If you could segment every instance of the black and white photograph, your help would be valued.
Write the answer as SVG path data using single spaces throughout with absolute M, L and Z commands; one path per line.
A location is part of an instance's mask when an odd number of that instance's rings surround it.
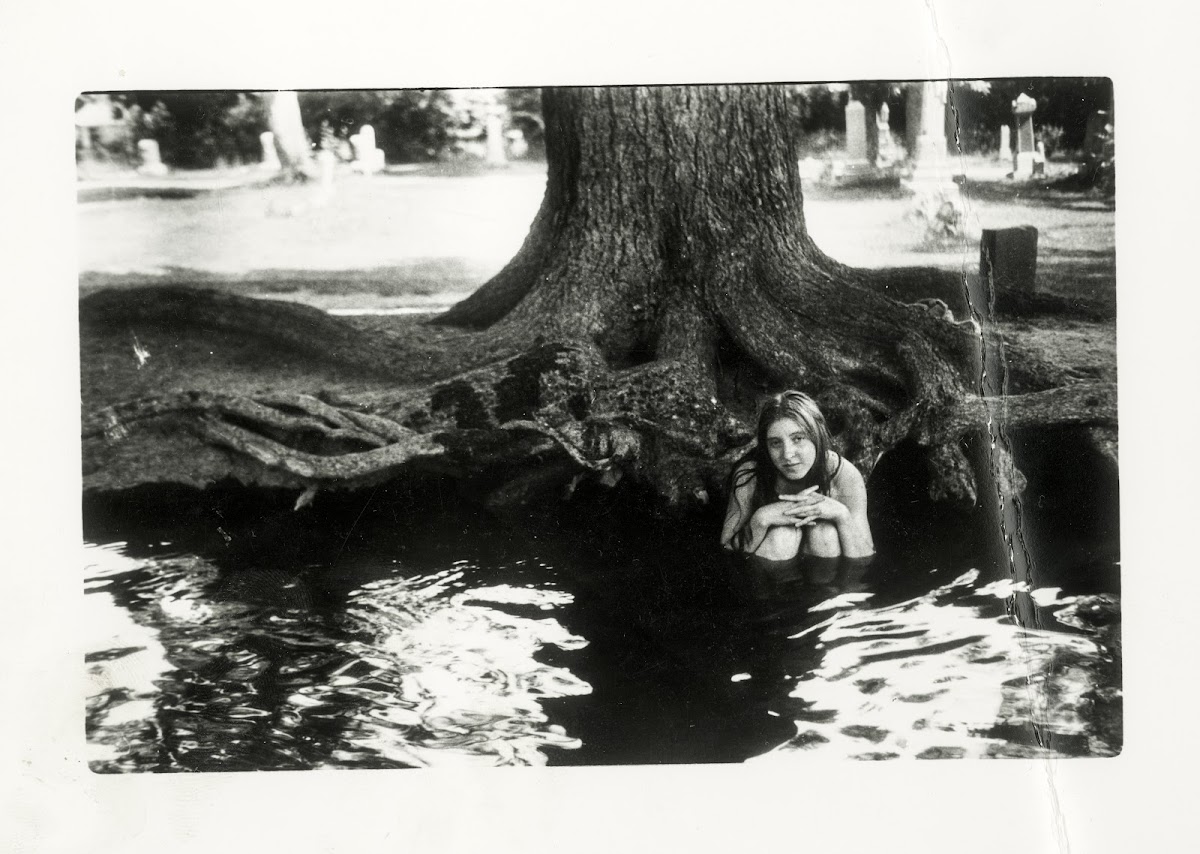
M 1122 747 L 1115 256 L 1115 106 L 1107 77 L 512 89 L 86 92 L 78 100 L 81 384 L 88 764 L 102 773 L 569 765 L 1117 756 Z
M 1195 749 L 1190 560 L 1194 336 L 1188 267 L 1194 110 L 1177 69 L 1185 29 L 1121 4 L 780 4 L 511 4 L 166 7 L 139 0 L 3 11 L 6 288 L 8 581 L 4 662 L 5 850 L 44 852 L 268 850 L 461 852 L 786 850 L 967 852 L 1181 850 Z

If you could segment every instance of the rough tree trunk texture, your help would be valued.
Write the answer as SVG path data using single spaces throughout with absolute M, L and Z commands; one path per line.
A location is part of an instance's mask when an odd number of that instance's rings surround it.
M 935 270 L 869 271 L 849 268 L 823 255 L 806 233 L 792 127 L 780 89 L 754 86 L 546 90 L 543 97 L 549 172 L 545 198 L 523 246 L 502 271 L 468 298 L 431 322 L 398 321 L 365 334 L 357 323 L 306 307 L 179 289 L 101 292 L 83 300 L 85 490 L 116 490 L 150 482 L 212 483 L 231 476 L 247 484 L 295 487 L 303 504 L 318 490 L 362 487 L 424 471 L 459 477 L 494 507 L 519 506 L 563 494 L 588 477 L 610 485 L 625 477 L 652 489 L 669 505 L 690 507 L 712 500 L 734 458 L 749 446 L 755 402 L 764 392 L 799 387 L 818 399 L 844 452 L 868 475 L 878 457 L 905 439 L 929 450 L 931 495 L 973 502 L 980 465 L 988 482 L 1014 492 L 1021 483 L 1001 445 L 972 466 L 962 440 L 1011 427 L 1071 424 L 1111 442 L 1116 421 L 1115 386 L 1080 382 L 1036 354 L 987 346 L 975 325 L 946 320 L 908 302 L 929 295 L 970 310 L 962 281 Z M 231 367 L 242 379 L 205 366 L 250 341 L 263 347 Z M 144 367 L 102 356 L 128 347 L 132 335 L 154 354 Z M 985 382 L 985 358 L 1006 375 Z M 245 362 L 279 361 L 254 373 Z

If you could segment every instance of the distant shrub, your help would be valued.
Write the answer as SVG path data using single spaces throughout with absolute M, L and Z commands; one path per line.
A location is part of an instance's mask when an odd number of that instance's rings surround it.
M 1093 186 L 1098 190 L 1106 195 L 1111 196 L 1115 194 L 1115 126 L 1110 124 L 1099 134 L 1102 141 L 1102 153 L 1087 165 L 1092 171 Z
M 338 140 L 345 140 L 368 124 L 374 128 L 377 146 L 383 150 L 389 162 L 413 162 L 478 157 L 477 143 L 483 143 L 488 111 L 496 107 L 506 110 L 505 130 L 520 129 L 526 144 L 525 157 L 539 156 L 544 150 L 540 89 L 481 90 L 409 90 L 308 91 L 299 93 L 302 119 L 311 140 L 327 145 L 330 131 Z
M 961 204 L 956 190 L 939 190 L 918 196 L 910 213 L 916 219 L 924 223 L 925 229 L 925 242 L 931 244 L 938 244 L 961 236 L 963 224 Z
M 811 157 L 819 158 L 831 152 L 842 151 L 845 147 L 845 132 L 823 129 L 804 134 L 802 138 L 798 151 L 800 158 Z
M 136 164 L 136 142 L 141 139 L 153 139 L 158 142 L 163 163 L 176 168 L 211 168 L 215 166 L 259 162 L 261 155 L 260 133 L 268 129 L 267 106 L 258 94 L 238 92 L 133 92 L 114 96 L 125 106 L 127 157 Z
M 999 131 L 978 125 L 973 125 L 960 130 L 958 137 L 958 145 L 963 154 L 989 155 L 995 154 L 999 147 Z
M 1065 132 L 1061 126 L 1053 125 L 1041 126 L 1038 136 L 1043 145 L 1047 159 L 1063 151 L 1063 147 Z

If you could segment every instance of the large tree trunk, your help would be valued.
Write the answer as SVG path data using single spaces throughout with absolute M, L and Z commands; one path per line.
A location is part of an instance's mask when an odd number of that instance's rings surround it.
M 315 177 L 316 169 L 311 152 L 311 146 L 303 126 L 297 91 L 279 91 L 269 94 L 269 125 L 274 137 L 275 146 L 284 170 L 295 179 L 309 179 Z
M 748 441 L 754 404 L 763 392 L 796 386 L 816 396 L 848 456 L 868 474 L 880 455 L 908 439 L 925 448 L 931 463 L 930 490 L 937 497 L 974 501 L 978 483 L 1011 494 L 1020 481 L 989 432 L 1020 424 L 1115 424 L 1115 388 L 1077 383 L 1033 354 L 997 353 L 970 322 L 958 323 L 907 302 L 936 296 L 962 312 L 973 309 L 960 279 L 930 270 L 855 271 L 826 257 L 807 236 L 791 122 L 779 88 L 758 86 L 547 90 L 543 97 L 549 172 L 545 200 L 520 251 L 492 281 L 430 324 L 405 324 L 365 337 L 352 323 L 309 309 L 191 291 L 108 292 L 89 297 L 81 306 L 85 338 L 113 348 L 132 330 L 144 341 L 158 329 L 177 341 L 179 328 L 270 343 L 277 351 L 304 355 L 305 376 L 252 383 L 147 379 L 131 363 L 85 359 L 85 488 L 118 489 L 149 481 L 215 482 L 223 477 L 305 490 L 357 487 L 428 470 L 468 480 L 496 506 L 541 501 L 590 477 L 607 484 L 631 477 L 675 506 L 707 502 Z M 994 395 L 996 373 L 1026 396 Z M 91 384 L 127 391 L 88 395 Z M 964 447 L 994 449 L 969 459 Z

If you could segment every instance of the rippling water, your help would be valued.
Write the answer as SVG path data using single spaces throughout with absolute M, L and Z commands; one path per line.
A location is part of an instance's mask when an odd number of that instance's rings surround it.
M 1031 595 L 1062 626 L 1084 624 L 1092 612 L 1111 613 L 1111 599 L 1064 597 L 1058 588 L 1032 591 L 1007 581 L 978 585 L 979 571 L 973 570 L 919 597 L 885 607 L 871 608 L 869 594 L 840 596 L 814 606 L 813 610 L 834 612 L 826 619 L 789 637 L 790 642 L 812 642 L 815 661 L 787 693 L 805 706 L 796 716 L 797 735 L 770 753 L 773 759 L 798 750 L 859 759 L 1087 755 L 1114 755 L 1120 747 L 1105 740 L 1090 723 L 1097 692 L 1105 690 L 1103 670 L 1112 662 L 1112 651 L 1092 636 L 1020 627 L 1013 614 L 997 606 L 1019 595 Z M 1115 699 L 1115 685 L 1104 699 Z
M 547 644 L 574 651 L 587 644 L 554 621 L 553 612 L 571 601 L 570 595 L 550 588 L 468 585 L 465 565 L 426 575 L 388 577 L 364 583 L 349 593 L 338 613 L 312 608 L 305 576 L 254 570 L 226 577 L 201 557 L 171 554 L 144 561 L 123 556 L 120 544 L 87 548 L 88 697 L 87 726 L 94 770 L 216 770 L 335 767 L 407 767 L 440 764 L 545 764 L 547 750 L 576 748 L 580 743 L 548 720 L 540 705 L 544 698 L 586 695 L 591 687 L 565 669 L 539 663 L 533 656 Z
M 1113 755 L 1120 750 L 1119 624 L 1116 597 L 1037 589 L 967 571 L 893 572 L 875 565 L 816 561 L 789 567 L 730 566 L 724 576 L 672 574 L 652 560 L 572 571 L 570 550 L 550 558 L 483 555 L 464 545 L 460 557 L 412 561 L 387 556 L 387 548 L 344 558 L 335 571 L 321 565 L 241 566 L 159 543 L 133 548 L 121 542 L 88 545 L 85 551 L 88 760 L 101 772 L 743 761 L 787 762 L 802 754 L 856 759 Z M 1016 613 L 1037 614 L 1038 628 L 1020 626 Z

